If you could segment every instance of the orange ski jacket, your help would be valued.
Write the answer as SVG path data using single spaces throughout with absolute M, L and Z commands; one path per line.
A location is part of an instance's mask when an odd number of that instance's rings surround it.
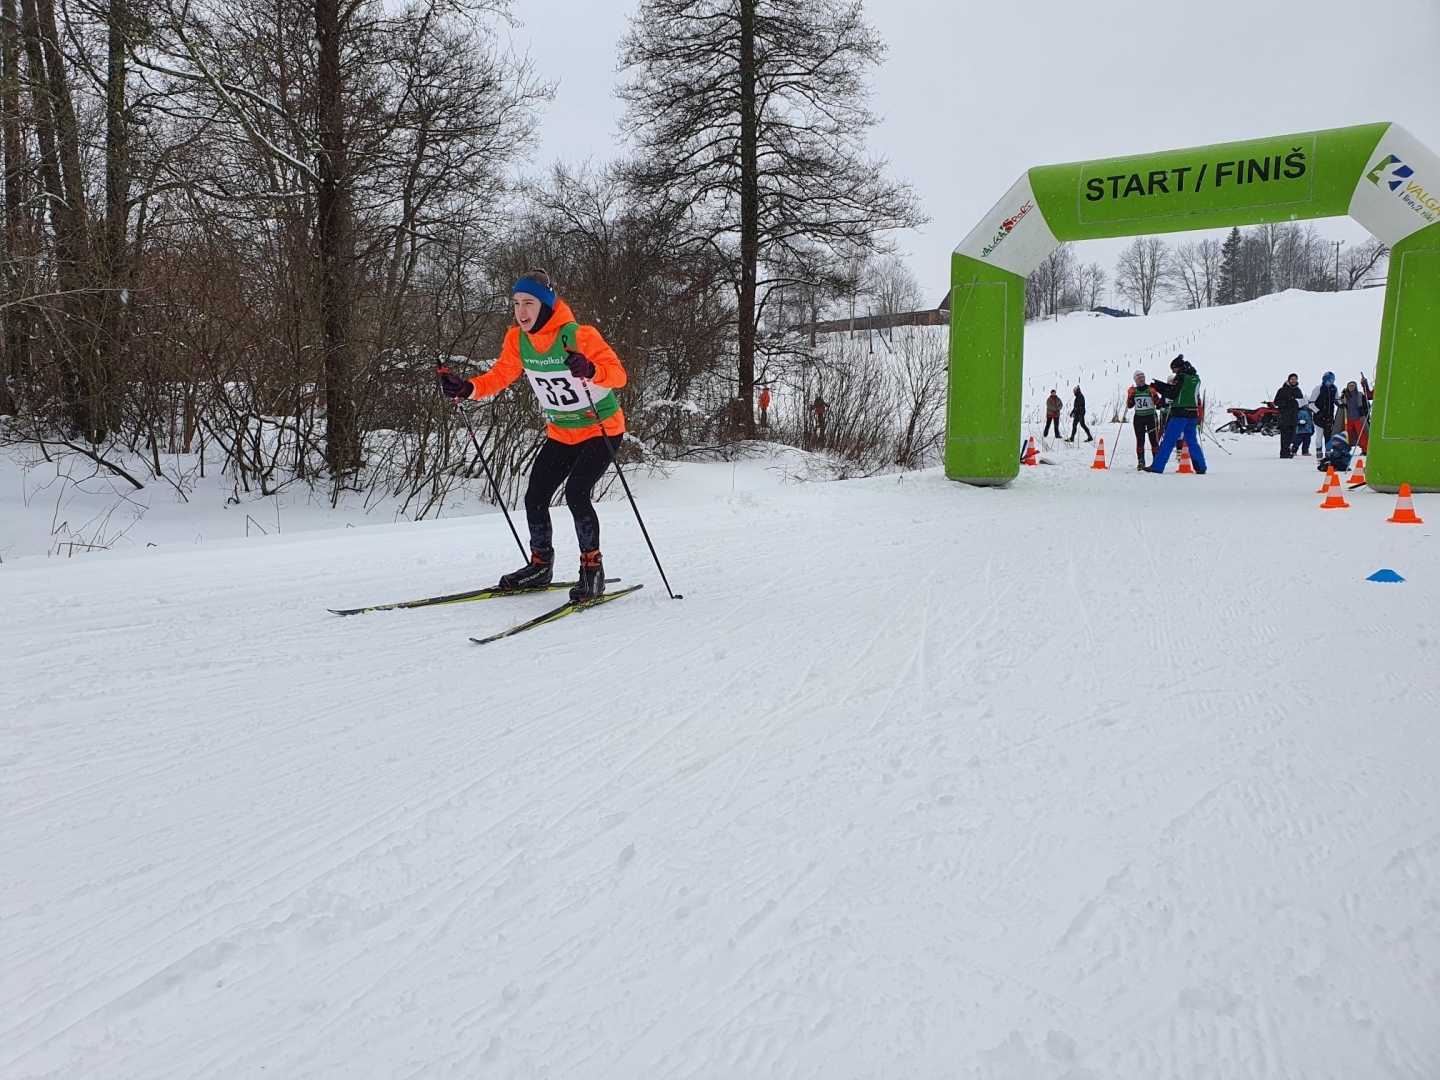
M 580 324 L 577 329 L 574 350 L 582 354 L 594 364 L 596 371 L 590 383 L 599 388 L 618 389 L 626 385 L 627 375 L 617 355 L 594 326 Z M 523 374 L 519 343 L 521 331 L 520 326 L 512 326 L 506 334 L 500 356 L 490 370 L 471 379 L 473 398 L 489 397 L 506 388 Z M 547 424 L 547 437 L 562 443 L 573 445 L 598 436 L 602 432 L 611 437 L 625 432 L 624 410 L 618 410 L 603 422 L 584 428 L 561 428 L 552 423 Z M 557 298 L 552 316 L 543 328 L 529 336 L 532 345 L 539 353 L 549 352 L 559 332 L 567 324 L 577 321 L 567 303 Z

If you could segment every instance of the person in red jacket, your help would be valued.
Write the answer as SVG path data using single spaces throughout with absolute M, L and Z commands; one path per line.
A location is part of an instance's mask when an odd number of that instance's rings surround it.
M 547 417 L 547 437 L 534 462 L 524 500 L 531 541 L 531 561 L 524 567 L 499 579 L 502 590 L 544 589 L 552 581 L 554 556 L 550 501 L 563 482 L 581 553 L 578 585 L 570 590 L 570 599 L 580 601 L 597 598 L 604 594 L 604 572 L 599 542 L 599 521 L 590 497 L 594 486 L 607 469 L 626 432 L 624 418 L 614 391 L 626 385 L 627 375 L 618 357 L 594 326 L 579 324 L 569 306 L 557 297 L 544 270 L 532 270 L 516 281 L 511 295 L 516 325 L 507 332 L 499 358 L 489 371 L 468 380 L 443 371 L 440 376 L 442 393 L 456 401 L 493 396 L 525 374 Z

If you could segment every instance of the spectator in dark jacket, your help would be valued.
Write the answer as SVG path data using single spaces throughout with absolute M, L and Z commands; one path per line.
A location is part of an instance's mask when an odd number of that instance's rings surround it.
M 1086 402 L 1080 387 L 1077 385 L 1073 390 L 1074 397 L 1070 414 L 1072 418 L 1072 434 L 1066 441 L 1071 442 L 1075 441 L 1077 428 L 1083 428 L 1086 432 L 1087 437 L 1086 441 L 1095 441 L 1086 421 Z
M 1053 424 L 1055 437 L 1061 438 L 1061 415 L 1063 407 L 1063 401 L 1053 387 L 1046 401 L 1046 422 L 1042 438 L 1049 436 Z
M 1284 384 L 1276 391 L 1273 402 L 1278 414 L 1278 424 L 1280 439 L 1279 457 L 1288 459 L 1294 456 L 1295 436 L 1300 402 L 1304 396 L 1298 385 L 1298 374 L 1291 373 Z

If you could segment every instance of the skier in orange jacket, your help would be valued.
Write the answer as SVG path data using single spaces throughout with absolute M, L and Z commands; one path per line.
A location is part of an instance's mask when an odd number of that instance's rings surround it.
M 552 581 L 554 556 L 550 501 L 561 484 L 565 483 L 566 500 L 573 517 L 581 554 L 578 584 L 569 591 L 571 600 L 595 599 L 604 594 L 604 572 L 599 543 L 599 522 L 591 500 L 591 490 L 610 465 L 612 451 L 618 451 L 625 431 L 624 417 L 614 391 L 625 386 L 628 377 L 617 355 L 594 326 L 578 324 L 569 306 L 557 297 L 544 270 L 532 270 L 514 283 L 512 303 L 516 325 L 508 329 L 499 358 L 489 371 L 467 380 L 443 370 L 440 375 L 442 393 L 456 401 L 493 396 L 525 374 L 547 417 L 547 437 L 533 465 L 524 501 L 531 540 L 531 562 L 500 579 L 500 588 L 514 591 L 545 588 Z

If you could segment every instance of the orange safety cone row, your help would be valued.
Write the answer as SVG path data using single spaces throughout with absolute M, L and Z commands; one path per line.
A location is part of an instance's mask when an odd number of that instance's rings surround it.
M 1107 469 L 1103 437 L 1098 442 L 1096 456 L 1091 466 L 1092 470 L 1103 470 Z
M 1364 474 L 1364 458 L 1359 458 L 1351 476 L 1347 482 L 1349 487 L 1353 489 L 1365 485 L 1366 481 Z
M 1332 487 L 1339 487 L 1338 477 L 1333 466 L 1328 467 L 1327 473 L 1325 478 L 1322 482 L 1322 487 L 1315 492 L 1324 496 Z
M 1185 443 L 1181 443 L 1180 448 L 1179 465 L 1177 471 L 1177 475 L 1182 474 L 1196 474 L 1188 451 L 1188 447 Z
M 1321 505 L 1320 509 L 1333 509 L 1350 508 L 1349 504 L 1345 501 L 1342 489 L 1337 479 L 1329 488 L 1327 497 Z
M 1039 457 L 1035 439 L 1032 434 L 1029 438 L 1029 442 L 1021 461 L 1021 464 L 1027 466 L 1037 466 L 1039 463 Z
M 1416 515 L 1413 505 L 1410 487 L 1408 483 L 1402 483 L 1394 513 L 1387 521 L 1391 523 L 1404 523 L 1423 524 L 1423 520 Z

